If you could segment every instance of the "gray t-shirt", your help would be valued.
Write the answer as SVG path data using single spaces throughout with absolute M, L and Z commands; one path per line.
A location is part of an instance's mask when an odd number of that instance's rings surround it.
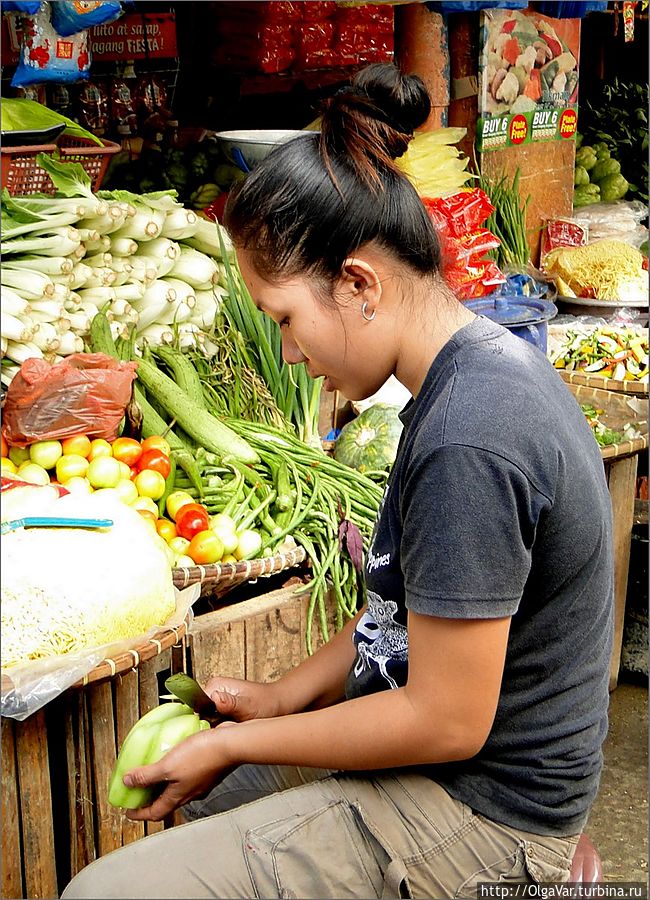
M 455 334 L 435 359 L 419 394 L 401 413 L 405 427 L 366 561 L 368 607 L 354 634 L 357 656 L 347 679 L 346 694 L 353 697 L 406 684 L 408 669 L 407 609 L 432 616 L 470 619 L 512 616 L 500 697 L 492 730 L 479 754 L 469 760 L 424 767 L 452 796 L 493 820 L 538 834 L 570 835 L 581 831 L 597 791 L 607 724 L 609 658 L 612 638 L 613 576 L 610 502 L 600 450 L 574 397 L 540 351 L 481 316 Z

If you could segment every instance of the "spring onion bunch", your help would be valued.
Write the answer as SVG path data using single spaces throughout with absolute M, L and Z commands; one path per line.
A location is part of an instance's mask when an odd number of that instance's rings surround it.
M 90 180 L 82 167 L 40 153 L 38 163 L 47 170 L 58 192 L 55 196 L 36 195 L 13 197 L 3 190 L 1 207 L 3 264 L 0 282 L 3 308 L 1 339 L 3 383 L 9 384 L 18 366 L 30 356 L 57 362 L 66 355 L 83 351 L 91 323 L 99 310 L 105 310 L 114 337 L 127 337 L 135 326 L 137 348 L 175 342 L 186 349 L 199 349 L 208 356 L 218 348 L 209 340 L 223 297 L 224 270 L 215 258 L 184 242 L 198 235 L 197 242 L 205 244 L 205 230 L 196 214 L 176 202 L 174 192 L 168 191 L 139 195 L 124 191 L 92 193 Z

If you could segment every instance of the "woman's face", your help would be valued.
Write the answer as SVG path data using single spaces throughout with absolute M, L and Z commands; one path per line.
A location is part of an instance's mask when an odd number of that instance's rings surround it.
M 361 276 L 352 272 L 349 278 L 342 278 L 331 305 L 316 296 L 309 280 L 297 277 L 280 283 L 270 283 L 259 276 L 252 267 L 249 254 L 238 248 L 237 255 L 242 275 L 255 305 L 274 320 L 281 328 L 283 358 L 288 365 L 304 363 L 311 377 L 325 376 L 323 387 L 327 391 L 339 390 L 348 400 L 362 399 L 374 394 L 395 370 L 395 329 L 387 330 L 385 321 L 378 315 L 373 322 L 365 319 L 361 312 L 364 295 L 359 290 Z

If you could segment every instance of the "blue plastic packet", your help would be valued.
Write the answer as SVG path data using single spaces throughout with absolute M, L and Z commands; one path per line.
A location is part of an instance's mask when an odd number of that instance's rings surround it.
M 20 13 L 24 15 L 34 15 L 39 11 L 41 4 L 41 0 L 5 0 L 2 4 L 2 12 L 13 12 Z
M 62 36 L 68 36 L 76 34 L 82 30 L 111 22 L 118 18 L 122 13 L 122 7 L 119 0 L 76 0 L 72 2 L 68 0 L 52 0 L 52 24 L 56 32 Z
M 37 13 L 24 18 L 19 62 L 11 82 L 12 87 L 21 87 L 48 82 L 70 83 L 89 79 L 90 59 L 87 31 L 63 37 L 57 33 L 52 25 L 50 2 L 43 0 Z

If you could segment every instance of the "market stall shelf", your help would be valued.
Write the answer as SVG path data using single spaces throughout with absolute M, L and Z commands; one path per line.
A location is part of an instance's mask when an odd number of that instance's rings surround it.
M 567 383 L 588 388 L 605 390 L 642 397 L 648 397 L 649 386 L 647 382 L 629 381 L 625 381 L 606 378 L 595 373 L 587 373 L 583 371 L 576 371 L 558 370 L 560 375 Z

